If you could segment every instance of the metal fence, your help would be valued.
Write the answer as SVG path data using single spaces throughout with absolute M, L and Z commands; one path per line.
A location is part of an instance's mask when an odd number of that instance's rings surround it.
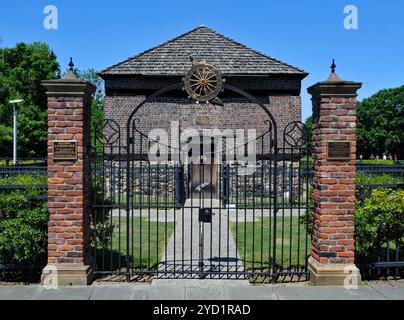
M 357 173 L 361 174 L 362 173 L 372 175 L 377 175 L 386 174 L 390 175 L 395 178 L 399 179 L 404 182 L 404 164 L 385 165 L 383 164 L 368 164 L 360 162 L 358 162 L 357 165 Z
M 395 164 L 369 164 L 364 162 L 358 161 L 356 165 L 358 175 L 359 174 L 368 174 L 373 176 L 378 175 L 388 174 L 395 178 L 396 178 L 404 182 L 404 163 L 398 162 Z M 304 169 L 303 173 L 307 174 L 312 175 L 313 171 L 312 166 L 308 165 L 303 162 L 303 167 L 308 169 Z
M 358 257 L 357 264 L 365 278 L 378 278 L 385 276 L 404 277 L 404 247 L 388 240 L 382 248 L 378 248 L 376 254 L 371 257 Z M 404 165 L 380 165 L 358 164 L 357 169 L 358 173 L 366 173 L 370 175 L 389 174 L 397 178 L 402 179 L 404 175 Z M 46 166 L 32 166 L 0 167 L 0 177 L 9 177 L 21 174 L 46 174 L 47 170 Z M 371 197 L 371 191 L 378 188 L 384 188 L 396 190 L 400 189 L 404 189 L 404 179 L 403 183 L 387 184 L 361 184 L 357 185 L 357 199 L 362 200 Z M 15 190 L 25 190 L 30 187 L 43 189 L 44 193 L 38 197 L 38 200 L 46 201 L 47 197 L 46 193 L 47 185 L 19 186 L 21 185 L 0 185 L 0 195 L 4 193 L 11 192 Z M 4 263 L 4 257 L 0 263 L 0 275 L 11 270 L 23 270 L 32 272 L 36 267 L 31 264 L 16 264 Z M 301 175 L 310 174 L 309 166 L 301 165 Z
M 20 175 L 47 175 L 47 166 L 10 166 L 6 167 L 0 167 L 0 178 L 11 177 L 17 176 Z
M 47 175 L 47 158 L 33 158 L 20 160 L 16 165 L 13 165 L 9 159 L 0 159 L 0 178 L 12 177 L 20 175 Z

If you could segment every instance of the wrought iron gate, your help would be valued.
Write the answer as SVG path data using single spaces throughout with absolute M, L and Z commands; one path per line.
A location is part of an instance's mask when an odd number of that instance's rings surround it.
M 264 105 L 246 92 L 226 84 L 222 89 L 237 93 L 261 107 L 268 115 L 266 132 L 247 142 L 229 144 L 225 137 L 193 137 L 194 147 L 187 150 L 190 162 L 183 162 L 181 145 L 176 147 L 151 138 L 138 127 L 137 112 L 149 101 L 169 91 L 181 89 L 182 83 L 162 89 L 149 97 L 135 108 L 128 119 L 125 140 L 117 121 L 106 119 L 98 130 L 93 142 L 93 176 L 94 194 L 92 224 L 92 246 L 99 274 L 125 275 L 128 281 L 139 275 L 150 275 L 156 278 L 184 278 L 239 279 L 282 281 L 307 280 L 307 262 L 311 242 L 308 230 L 310 218 L 308 205 L 310 196 L 309 176 L 310 172 L 308 134 L 304 124 L 294 121 L 285 127 L 279 140 L 275 120 Z M 240 147 L 245 151 L 254 144 L 256 161 L 240 161 L 232 157 Z M 152 161 L 148 155 L 151 148 L 156 147 L 158 155 L 164 154 L 166 161 Z M 203 152 L 193 157 L 198 145 Z

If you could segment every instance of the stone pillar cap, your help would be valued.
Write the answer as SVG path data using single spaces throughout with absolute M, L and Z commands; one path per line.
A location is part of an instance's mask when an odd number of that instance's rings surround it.
M 47 88 L 47 94 L 50 95 L 66 95 L 64 96 L 90 95 L 94 93 L 97 88 L 90 82 L 78 79 L 74 73 L 74 65 L 72 56 L 68 65 L 69 69 L 65 76 L 60 79 L 49 80 L 45 80 L 40 83 Z
M 330 75 L 327 80 L 317 83 L 311 86 L 307 89 L 308 93 L 314 96 L 340 96 L 357 97 L 357 90 L 362 87 L 362 83 L 360 82 L 349 81 L 343 80 L 337 75 L 335 71 L 336 67 L 334 58 L 331 67 L 331 71 Z

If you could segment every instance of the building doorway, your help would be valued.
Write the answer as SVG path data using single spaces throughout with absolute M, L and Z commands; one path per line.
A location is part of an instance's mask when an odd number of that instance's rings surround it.
M 205 141 L 201 138 L 197 146 L 192 146 L 192 150 L 197 150 L 199 149 L 198 156 L 192 156 L 192 162 L 190 165 L 189 179 L 190 187 L 190 193 L 189 197 L 196 199 L 202 198 L 205 199 L 219 199 L 218 176 L 218 164 L 216 158 L 216 147 L 213 136 L 209 141 Z

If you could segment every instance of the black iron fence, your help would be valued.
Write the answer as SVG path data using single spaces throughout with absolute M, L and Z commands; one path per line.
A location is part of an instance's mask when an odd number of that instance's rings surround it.
M 403 277 L 404 269 L 404 247 L 392 241 L 387 241 L 381 248 L 375 249 L 374 254 L 368 257 L 358 257 L 357 264 L 365 278 L 377 278 L 385 276 Z M 285 168 L 280 170 L 283 174 L 280 180 L 278 193 L 283 195 L 280 198 L 288 201 L 279 203 L 284 208 L 294 208 L 294 202 L 299 202 L 299 198 L 292 201 L 294 188 L 299 188 L 300 184 L 294 182 L 296 175 L 310 175 L 311 167 L 302 163 L 297 171 L 292 167 L 285 166 Z M 388 174 L 398 178 L 398 181 L 404 177 L 404 165 L 380 165 L 358 164 L 357 169 L 358 173 L 365 173 L 372 175 Z M 15 166 L 4 167 L 0 166 L 0 177 L 7 177 L 24 174 L 46 174 L 47 170 L 46 166 L 37 166 Z M 371 190 L 383 188 L 395 190 L 404 189 L 404 179 L 402 183 L 380 184 L 357 184 L 357 199 L 362 200 L 371 197 Z M 262 184 L 256 182 L 260 179 L 252 180 L 251 187 L 248 180 L 239 186 L 238 192 L 245 192 L 243 198 L 247 201 L 255 202 L 252 198 L 250 199 L 249 193 L 265 193 L 266 170 L 261 173 Z M 11 270 L 23 270 L 31 272 L 40 267 L 30 263 L 24 264 L 7 263 L 5 256 L 0 257 L 0 271 L 3 275 Z M 43 194 L 37 197 L 37 200 L 46 201 L 47 197 L 46 193 L 47 185 L 35 185 L 31 186 L 11 185 L 0 185 L 0 195 L 9 192 L 16 190 L 25 190 L 28 188 L 38 188 L 44 190 Z M 231 201 L 234 191 L 232 187 L 235 184 L 229 178 L 228 189 L 228 203 L 223 203 L 224 207 L 230 205 L 235 201 Z M 114 169 L 109 172 L 111 179 L 111 186 L 116 185 L 114 178 Z M 228 168 L 227 176 L 231 177 L 232 169 Z M 175 173 L 173 170 L 172 175 L 169 181 L 175 181 L 174 177 Z M 171 200 L 176 203 L 174 193 Z M 143 169 L 141 176 L 147 176 Z M 156 185 L 156 190 L 164 189 Z M 289 190 L 290 194 L 286 194 L 284 190 Z M 105 175 L 105 172 L 98 172 L 98 174 Z M 154 175 L 159 176 L 158 169 Z M 176 189 L 174 182 L 172 189 Z M 123 165 L 119 170 L 124 170 Z M 171 188 L 166 188 L 168 193 Z M 112 193 L 123 193 L 121 189 L 119 192 Z M 153 169 L 149 172 L 153 174 Z
M 0 158 L 0 178 L 11 177 L 22 175 L 47 175 L 47 158 L 32 158 L 19 160 L 17 164 L 14 165 L 10 159 L 6 158 Z
M 359 161 L 357 164 L 357 173 L 360 174 L 366 174 L 371 176 L 380 175 L 388 175 L 400 181 L 404 182 L 404 164 L 385 165 L 383 164 L 370 164 L 364 163 Z
M 397 180 L 404 182 L 404 162 L 397 162 L 394 164 L 369 164 L 365 162 L 358 161 L 356 165 L 358 175 L 365 174 L 371 176 L 375 176 L 388 175 Z M 313 172 L 312 166 L 309 164 L 307 164 L 302 161 L 303 166 L 302 172 L 311 176 Z

